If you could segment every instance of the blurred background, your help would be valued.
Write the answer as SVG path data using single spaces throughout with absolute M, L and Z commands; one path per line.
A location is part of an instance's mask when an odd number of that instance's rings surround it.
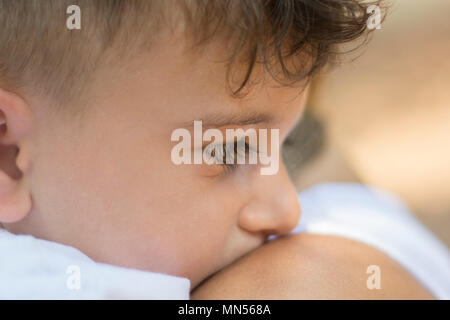
M 288 141 L 285 153 L 294 183 L 301 190 L 323 181 L 356 181 L 387 189 L 403 199 L 417 217 L 450 248 L 450 0 L 392 0 L 388 15 L 380 30 L 374 30 L 372 39 L 358 59 L 318 76 L 313 84 L 305 118 L 292 134 L 295 138 Z M 289 163 L 290 159 L 298 159 Z

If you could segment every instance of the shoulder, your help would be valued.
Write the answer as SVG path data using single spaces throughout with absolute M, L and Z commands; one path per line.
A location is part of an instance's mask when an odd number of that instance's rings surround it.
M 308 234 L 298 234 L 281 238 L 266 244 L 242 258 L 204 282 L 192 292 L 192 299 L 429 299 L 433 298 L 407 271 L 381 251 L 360 242 L 340 237 Z M 368 289 L 376 284 L 375 280 L 379 281 L 379 288 Z

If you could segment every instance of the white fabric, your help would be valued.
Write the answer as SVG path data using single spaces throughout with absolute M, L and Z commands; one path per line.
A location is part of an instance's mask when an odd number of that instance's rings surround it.
M 356 183 L 321 183 L 300 193 L 299 198 L 302 209 L 302 214 L 299 225 L 291 232 L 342 236 L 363 242 L 381 250 L 399 263 L 406 269 L 425 287 L 436 297 L 440 299 L 450 299 L 450 256 L 448 248 L 443 244 L 412 215 L 403 201 L 385 190 Z
M 14 235 L 0 228 L 0 299 L 181 299 L 189 299 L 190 281 L 187 279 L 158 273 L 148 272 L 125 268 L 95 262 L 75 248 L 25 235 Z M 74 271 L 68 267 L 78 266 L 81 286 L 77 291 L 75 282 L 71 282 Z
M 385 252 L 411 272 L 415 277 L 437 297 L 443 299 L 450 299 L 450 261 L 448 249 L 410 215 L 407 209 L 398 199 L 384 191 L 358 184 L 338 183 L 323 183 L 301 192 L 299 197 L 302 208 L 302 216 L 299 224 L 292 233 L 303 232 L 321 234 L 338 235 L 361 241 L 376 247 Z M 75 248 L 23 235 L 14 235 L 0 228 L 0 299 L 189 299 L 190 281 L 184 278 L 157 273 L 134 270 L 95 262 Z M 81 281 L 81 290 L 71 290 L 67 283 L 71 275 L 66 273 L 69 266 L 79 266 Z

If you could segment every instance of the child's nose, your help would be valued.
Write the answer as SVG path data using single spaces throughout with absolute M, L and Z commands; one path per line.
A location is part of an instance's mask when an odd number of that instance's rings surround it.
M 283 165 L 275 176 L 261 176 L 258 180 L 254 196 L 242 209 L 239 216 L 239 226 L 249 232 L 261 232 L 267 235 L 275 234 L 280 235 L 288 233 L 297 226 L 300 216 L 300 206 L 295 188 L 291 182 Z

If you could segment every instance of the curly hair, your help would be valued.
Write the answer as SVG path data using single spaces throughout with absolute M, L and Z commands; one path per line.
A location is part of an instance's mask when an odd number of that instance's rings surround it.
M 228 63 L 232 71 L 232 65 L 246 63 L 246 72 L 236 88 L 231 93 L 237 97 L 248 84 L 256 64 L 260 64 L 281 85 L 294 85 L 308 79 L 340 53 L 337 45 L 351 41 L 367 34 L 368 7 L 381 1 L 337 0 L 46 0 L 0 0 L 0 85 L 15 88 L 32 88 L 40 93 L 53 98 L 60 103 L 79 94 L 101 62 L 106 53 L 116 52 L 117 58 L 144 49 L 151 50 L 152 40 L 169 20 L 174 20 L 175 10 L 181 12 L 186 26 L 186 36 L 190 37 L 194 46 L 203 45 L 210 40 L 222 36 L 232 44 Z M 67 7 L 75 4 L 80 7 L 83 15 L 83 28 L 76 32 L 66 31 Z
M 282 85 L 292 85 L 307 80 L 329 62 L 334 62 L 337 57 L 344 52 L 337 46 L 363 37 L 363 41 L 350 50 L 354 50 L 367 41 L 368 37 L 367 22 L 369 18 L 368 8 L 373 5 L 377 5 L 383 10 L 382 1 L 334 0 L 220 0 L 216 1 L 204 0 L 196 0 L 188 2 L 195 5 L 185 7 L 189 23 L 193 30 L 193 34 L 199 44 L 216 35 L 219 30 L 228 30 L 228 37 L 234 40 L 233 50 L 228 60 L 230 65 L 234 64 L 240 54 L 244 54 L 247 70 L 243 79 L 233 92 L 236 96 L 248 83 L 255 65 L 260 62 L 271 76 Z

